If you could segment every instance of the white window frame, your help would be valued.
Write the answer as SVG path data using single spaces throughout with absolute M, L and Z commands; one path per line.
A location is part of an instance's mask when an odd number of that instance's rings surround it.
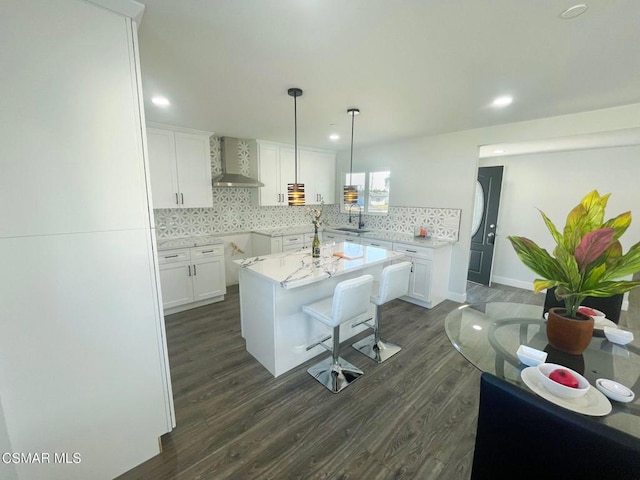
M 373 211 L 369 211 L 370 178 L 370 173 L 389 172 L 389 176 L 391 176 L 391 169 L 387 168 L 380 168 L 373 170 L 362 170 L 354 171 L 352 175 L 365 174 L 364 197 L 363 209 L 362 213 L 368 215 L 387 216 L 389 213 L 389 205 L 387 205 L 387 212 Z M 349 209 L 345 208 L 343 196 L 343 188 L 346 183 L 341 184 L 340 197 L 340 209 L 341 213 L 349 213 Z M 350 172 L 346 171 L 341 173 L 342 182 L 348 181 Z M 356 213 L 355 208 L 351 213 Z

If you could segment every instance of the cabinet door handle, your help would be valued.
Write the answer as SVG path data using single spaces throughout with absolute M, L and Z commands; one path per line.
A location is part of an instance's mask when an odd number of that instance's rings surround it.
M 191 271 L 191 267 L 192 266 L 188 265 L 188 276 L 191 277 L 192 275 Z
M 175 193 L 176 201 L 177 206 L 179 203 L 178 193 Z
M 407 252 L 413 253 L 417 253 L 417 251 L 413 250 L 406 249 Z
M 184 204 L 184 197 L 183 193 L 179 194 L 181 195 L 181 203 Z
M 177 253 L 176 255 L 167 255 L 163 257 L 166 259 L 172 258 L 176 258 L 178 257 Z
M 193 265 L 193 276 L 196 276 L 197 274 L 196 265 Z

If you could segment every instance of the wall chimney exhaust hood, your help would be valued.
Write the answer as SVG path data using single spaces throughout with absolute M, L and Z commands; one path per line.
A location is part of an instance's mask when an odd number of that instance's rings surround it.
M 256 179 L 249 176 L 243 175 L 240 166 L 240 161 L 238 143 L 238 138 L 224 137 L 220 138 L 222 169 L 223 173 L 213 179 L 213 187 L 261 187 L 265 185 Z M 254 163 L 252 160 L 256 158 L 256 151 L 257 147 L 255 141 L 249 141 L 250 166 Z

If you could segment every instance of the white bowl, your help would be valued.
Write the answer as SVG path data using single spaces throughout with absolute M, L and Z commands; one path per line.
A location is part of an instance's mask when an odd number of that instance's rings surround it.
M 632 341 L 634 337 L 632 332 L 620 329 L 615 327 L 605 326 L 604 331 L 606 337 L 610 342 L 615 343 L 621 345 L 625 345 Z
M 547 358 L 547 352 L 541 351 L 524 345 L 520 345 L 516 353 L 520 361 L 524 364 L 528 366 L 536 366 L 540 364 L 545 362 Z
M 554 395 L 563 398 L 578 398 L 584 396 L 590 388 L 589 382 L 581 375 L 573 370 L 561 365 L 550 363 L 543 363 L 536 366 L 541 376 L 543 384 L 548 391 Z M 578 381 L 578 388 L 574 388 L 563 385 L 549 378 L 549 376 L 553 370 L 562 369 L 569 371 Z
M 612 380 L 604 379 L 601 378 L 596 380 L 596 387 L 610 399 L 624 403 L 628 403 L 634 400 L 635 396 L 634 392 L 625 386 Z
M 592 307 L 582 305 L 578 307 L 578 312 L 583 313 L 592 317 L 596 322 L 605 318 L 606 318 L 606 314 Z M 589 309 L 596 313 L 592 315 L 591 315 L 581 311 L 583 310 L 581 309 Z

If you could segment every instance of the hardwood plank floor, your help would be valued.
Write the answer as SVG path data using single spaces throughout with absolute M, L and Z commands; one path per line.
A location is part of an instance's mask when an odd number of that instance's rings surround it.
M 316 362 L 322 355 L 275 380 L 247 351 L 240 333 L 238 286 L 230 288 L 224 302 L 165 317 L 177 422 L 177 428 L 162 438 L 163 453 L 123 475 L 118 479 L 180 479 L 419 479 L 432 480 L 467 479 L 470 473 L 476 427 L 480 373 L 451 346 L 444 329 L 444 318 L 460 304 L 448 300 L 430 310 L 397 300 L 383 306 L 382 337 L 402 346 L 402 351 L 382 365 L 375 364 L 349 346 L 367 332 L 342 344 L 342 356 L 365 371 L 365 375 L 345 391 L 334 396 L 306 373 L 306 368 Z M 497 285 L 490 288 L 469 283 L 468 302 L 489 301 L 512 301 L 542 305 L 544 297 L 525 290 Z

